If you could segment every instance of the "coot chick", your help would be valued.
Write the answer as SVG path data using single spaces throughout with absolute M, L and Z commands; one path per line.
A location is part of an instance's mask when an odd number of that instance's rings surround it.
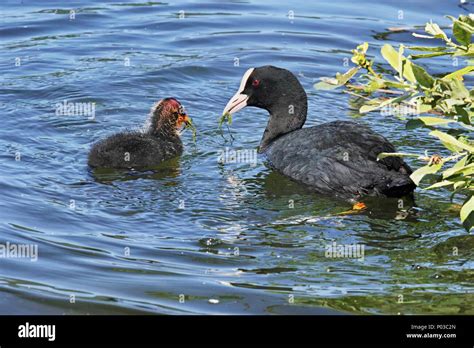
M 173 98 L 165 98 L 154 105 L 151 110 L 150 119 L 150 125 L 143 131 L 125 132 L 116 134 L 109 137 L 94 144 L 89 154 L 88 163 L 90 167 L 97 168 L 139 168 L 152 167 L 157 165 L 164 161 L 180 155 L 183 150 L 183 145 L 179 135 L 179 130 L 184 123 L 184 127 L 192 126 L 191 120 L 187 115 L 183 107 L 179 101 Z
M 416 186 L 409 177 L 413 170 L 399 157 L 388 157 L 377 161 L 378 154 L 382 152 L 396 152 L 395 148 L 389 141 L 366 126 L 351 121 L 335 121 L 308 128 L 302 128 L 306 120 L 307 112 L 307 95 L 297 78 L 288 70 L 272 66 L 263 66 L 247 70 L 242 79 L 239 89 L 224 108 L 224 115 L 233 114 L 247 106 L 253 106 L 267 110 L 270 115 L 258 151 L 265 154 L 271 167 L 294 180 L 303 184 L 317 192 L 336 196 L 346 199 L 357 199 L 363 195 L 401 197 L 412 192 Z

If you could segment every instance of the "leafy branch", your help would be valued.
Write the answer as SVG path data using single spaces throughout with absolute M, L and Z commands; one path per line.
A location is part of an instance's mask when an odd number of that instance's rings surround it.
M 358 111 L 362 114 L 378 110 L 383 115 L 394 115 L 406 121 L 406 129 L 422 127 L 429 129 L 430 135 L 437 139 L 451 155 L 443 158 L 439 155 L 396 153 L 381 153 L 378 159 L 389 156 L 409 156 L 428 163 L 420 167 L 412 173 L 411 178 L 418 186 L 424 177 L 433 176 L 436 182 L 425 189 L 449 188 L 454 194 L 462 194 L 465 198 L 460 213 L 460 220 L 469 232 L 474 226 L 474 142 L 472 138 L 474 111 L 474 89 L 468 89 L 464 83 L 464 76 L 474 71 L 474 66 L 467 66 L 440 77 L 432 76 L 422 67 L 412 61 L 443 56 L 474 58 L 474 45 L 471 40 L 474 30 L 474 17 L 461 15 L 457 18 L 447 16 L 453 23 L 453 38 L 449 37 L 437 24 L 430 22 L 425 25 L 426 35 L 412 34 L 417 37 L 441 41 L 445 46 L 428 47 L 399 45 L 398 50 L 386 43 L 381 49 L 381 55 L 392 69 L 389 73 L 375 70 L 373 61 L 367 57 L 368 43 L 361 44 L 354 50 L 351 61 L 356 65 L 343 74 L 337 73 L 335 78 L 323 78 L 314 88 L 327 90 L 343 87 L 347 93 L 362 98 L 363 104 Z M 427 53 L 405 55 L 406 50 Z

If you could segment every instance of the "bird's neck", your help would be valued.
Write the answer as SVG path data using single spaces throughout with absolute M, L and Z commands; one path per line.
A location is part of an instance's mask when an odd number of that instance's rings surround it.
M 160 139 L 167 140 L 172 140 L 176 138 L 180 139 L 179 138 L 179 135 L 175 127 L 172 128 L 162 127 L 157 129 L 155 128 L 151 128 L 148 130 L 148 134 L 149 134 Z
M 259 146 L 258 152 L 263 153 L 274 140 L 285 134 L 302 128 L 306 120 L 307 112 L 307 101 L 306 94 L 305 94 L 299 98 L 291 98 L 292 102 L 283 102 L 278 104 L 268 111 L 270 112 L 270 117 Z
M 171 140 L 175 138 L 180 138 L 176 128 L 175 124 L 172 123 L 170 119 L 165 117 L 161 114 L 161 110 L 154 110 L 151 116 L 151 123 L 149 128 L 147 132 L 151 135 L 161 139 L 167 140 Z

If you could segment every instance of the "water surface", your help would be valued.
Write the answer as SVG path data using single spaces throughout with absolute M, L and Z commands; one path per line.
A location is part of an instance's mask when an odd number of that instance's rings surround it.
M 0 314 L 164 313 L 169 314 L 400 314 L 474 314 L 474 237 L 463 230 L 447 191 L 431 192 L 417 190 L 414 203 L 406 200 L 401 208 L 396 200 L 375 201 L 362 213 L 342 214 L 351 206 L 312 193 L 267 168 L 262 157 L 255 163 L 218 163 L 219 150 L 232 149 L 256 149 L 265 126 L 266 112 L 249 107 L 234 117 L 233 142 L 226 132 L 222 138 L 215 125 L 223 108 L 238 87 L 242 74 L 250 67 L 273 64 L 295 72 L 309 94 L 308 126 L 338 119 L 366 123 L 389 138 L 401 151 L 443 151 L 424 130 L 406 132 L 403 121 L 375 113 L 360 117 L 355 100 L 340 92 L 315 91 L 311 86 L 321 77 L 347 70 L 344 64 L 355 45 L 368 40 L 374 55 L 384 43 L 425 44 L 407 31 L 389 31 L 400 27 L 418 31 L 429 19 L 448 26 L 445 16 L 470 12 L 472 5 L 459 6 L 459 1 L 348 1 L 178 1 L 156 2 L 50 1 L 4 0 L 0 6 L 0 105 L 3 117 L 0 132 L 0 243 L 37 244 L 39 253 L 37 262 L 15 258 L 0 259 Z M 114 132 L 142 127 L 153 102 L 172 95 L 185 104 L 199 131 L 196 145 L 189 134 L 184 135 L 185 155 L 155 171 L 95 174 L 87 169 L 87 153 L 92 143 Z M 327 244 L 364 244 L 364 259 L 324 257 Z M 56 115 L 56 103 L 96 102 L 95 117 Z M 429 66 L 435 72 L 453 70 L 450 60 Z

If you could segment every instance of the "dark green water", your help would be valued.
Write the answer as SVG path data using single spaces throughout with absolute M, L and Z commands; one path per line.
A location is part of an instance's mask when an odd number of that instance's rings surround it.
M 313 194 L 266 168 L 262 157 L 255 163 L 218 163 L 218 152 L 227 149 L 254 149 L 258 144 L 266 122 L 265 111 L 249 108 L 235 116 L 232 130 L 235 140 L 218 135 L 217 119 L 247 68 L 267 64 L 282 66 L 296 73 L 309 94 L 308 126 L 334 120 L 358 119 L 389 138 L 400 150 L 417 152 L 426 149 L 436 153 L 442 150 L 423 130 L 406 132 L 403 121 L 375 113 L 360 118 L 353 100 L 343 93 L 314 91 L 312 85 L 318 78 L 347 70 L 344 64 L 354 46 L 367 40 L 375 52 L 385 43 L 424 44 L 407 31 L 389 32 L 390 27 L 408 27 L 415 30 L 431 19 L 447 26 L 446 14 L 468 13 L 474 6 L 453 0 L 379 1 L 178 1 L 174 2 L 28 1 L 4 1 L 0 5 L 0 193 L 0 243 L 32 244 L 38 246 L 38 259 L 0 258 L 0 314 L 41 313 L 302 314 L 338 313 L 417 314 L 474 314 L 474 237 L 463 231 L 447 191 L 431 192 L 417 189 L 415 203 L 384 200 L 368 202 L 369 209 L 360 214 L 339 214 L 350 209 L 350 205 Z M 93 175 L 85 165 L 90 144 L 114 132 L 143 126 L 152 103 L 166 96 L 176 96 L 187 108 L 199 130 L 196 146 L 189 133 L 184 135 L 185 155 L 157 171 Z M 96 102 L 95 117 L 55 115 L 57 102 Z M 326 257 L 324 251 L 331 243 L 364 245 L 364 259 Z M 453 70 L 449 60 L 428 67 L 435 72 Z

